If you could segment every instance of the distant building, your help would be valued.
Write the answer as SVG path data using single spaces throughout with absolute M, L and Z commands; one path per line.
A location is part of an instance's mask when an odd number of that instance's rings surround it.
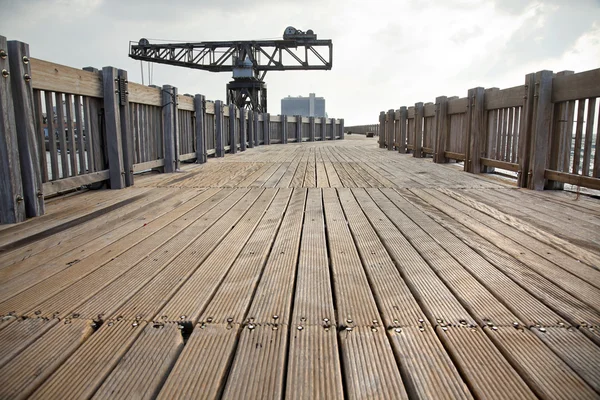
M 293 115 L 300 115 L 306 117 L 314 116 L 315 117 L 326 117 L 325 100 L 323 97 L 316 97 L 314 93 L 310 93 L 308 97 L 301 97 L 303 96 L 293 97 L 289 96 L 281 100 L 281 114 L 290 116 Z

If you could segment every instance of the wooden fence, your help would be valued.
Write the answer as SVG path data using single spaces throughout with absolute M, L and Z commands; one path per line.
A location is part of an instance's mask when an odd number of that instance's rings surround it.
M 378 136 L 379 134 L 379 128 L 380 128 L 379 124 L 370 124 L 368 125 L 367 125 L 348 126 L 344 128 L 345 132 L 345 133 L 354 134 L 365 134 L 369 132 L 373 132 L 374 136 Z
M 519 186 L 537 190 L 550 189 L 562 189 L 565 183 L 600 190 L 600 126 L 599 121 L 600 69 L 575 74 L 571 71 L 565 71 L 554 74 L 549 70 L 526 75 L 524 85 L 501 90 L 497 88 L 486 89 L 479 87 L 469 90 L 467 96 L 462 98 L 441 96 L 433 103 L 417 103 L 413 106 L 380 112 L 380 126 L 379 147 L 404 153 L 411 152 L 414 157 L 432 156 L 435 163 L 443 163 L 451 160 L 464 161 L 464 170 L 472 173 L 493 172 L 495 168 L 516 172 Z
M 0 79 L 0 223 L 13 223 L 44 214 L 44 197 L 106 180 L 112 190 L 134 185 L 134 174 L 153 169 L 174 173 L 183 161 L 205 163 L 209 156 L 223 157 L 226 152 L 235 153 L 255 146 L 291 142 L 344 139 L 344 120 L 293 116 L 273 116 L 205 100 L 203 95 L 180 95 L 177 88 L 167 85 L 160 87 L 142 85 L 128 81 L 127 71 L 105 66 L 101 71 L 91 68 L 81 70 L 29 57 L 29 45 L 0 37 L 0 67 L 3 75 Z

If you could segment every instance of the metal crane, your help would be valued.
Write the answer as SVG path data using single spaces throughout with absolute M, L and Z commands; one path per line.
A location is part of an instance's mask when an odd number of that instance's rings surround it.
M 332 69 L 333 45 L 330 39 L 317 39 L 317 35 L 311 30 L 304 32 L 290 26 L 285 29 L 282 40 L 217 41 L 192 43 L 151 44 L 147 39 L 140 39 L 137 43 L 130 42 L 129 56 L 133 59 L 205 70 L 213 72 L 233 72 L 233 80 L 227 84 L 227 103 L 260 112 L 267 112 L 267 89 L 264 77 L 268 71 L 301 70 L 328 70 Z

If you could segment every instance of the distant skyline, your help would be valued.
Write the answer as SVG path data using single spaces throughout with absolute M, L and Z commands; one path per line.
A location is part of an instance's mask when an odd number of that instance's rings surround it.
M 198 0 L 161 1 L 75 0 L 0 0 L 3 17 L 0 35 L 29 43 L 32 57 L 80 68 L 87 66 L 101 67 L 109 65 L 128 70 L 129 80 L 141 83 L 140 62 L 128 58 L 128 44 L 141 38 L 186 41 L 280 39 L 285 28 L 290 25 L 302 30 L 312 29 L 321 38 L 333 40 L 333 69 L 329 71 L 299 71 L 269 72 L 266 76 L 270 113 L 280 113 L 280 100 L 288 96 L 307 95 L 312 92 L 327 99 L 327 112 L 330 117 L 345 118 L 346 125 L 377 123 L 379 111 L 420 102 L 433 102 L 438 95 L 465 97 L 468 89 L 477 86 L 506 88 L 523 84 L 524 74 L 544 69 L 583 71 L 600 67 L 600 0 L 546 0 L 506 0 L 500 1 L 464 0 L 397 1 L 329 0 L 266 0 L 254 3 L 240 0 L 221 2 Z M 180 93 L 200 93 L 213 100 L 225 100 L 225 84 L 231 80 L 230 73 L 214 73 L 156 64 L 153 68 L 153 84 L 170 84 L 178 87 Z M 144 80 L 148 84 L 147 67 L 144 63 Z

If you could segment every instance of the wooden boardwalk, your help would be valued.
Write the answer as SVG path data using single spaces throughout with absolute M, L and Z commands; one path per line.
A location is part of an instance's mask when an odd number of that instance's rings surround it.
M 47 214 L 18 225 L 0 226 L 0 398 L 128 398 L 245 398 L 518 399 L 600 399 L 600 200 L 568 193 L 519 190 L 501 180 L 462 172 L 459 168 L 376 148 L 376 140 L 352 135 L 343 141 L 264 146 L 204 163 L 185 165 L 180 173 L 137 176 L 134 187 L 116 191 L 92 191 L 47 202 Z

